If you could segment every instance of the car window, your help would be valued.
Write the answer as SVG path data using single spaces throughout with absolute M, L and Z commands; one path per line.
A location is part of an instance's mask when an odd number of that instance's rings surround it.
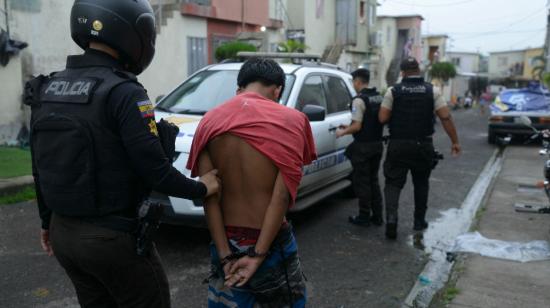
M 323 82 L 321 76 L 308 76 L 304 82 L 300 91 L 296 104 L 296 109 L 300 111 L 307 105 L 311 105 L 320 106 L 326 109 L 327 107 L 327 103 L 323 88 Z
M 190 114 L 203 114 L 235 96 L 237 88 L 237 78 L 239 71 L 235 70 L 211 70 L 200 72 L 185 82 L 161 101 L 157 108 L 163 110 L 175 113 Z M 285 105 L 294 82 L 295 77 L 292 75 L 286 75 L 286 86 L 280 102 Z
M 349 91 L 345 83 L 341 78 L 333 76 L 324 76 L 325 88 L 328 106 L 327 110 L 328 114 L 336 113 L 349 110 L 351 102 L 351 96 Z

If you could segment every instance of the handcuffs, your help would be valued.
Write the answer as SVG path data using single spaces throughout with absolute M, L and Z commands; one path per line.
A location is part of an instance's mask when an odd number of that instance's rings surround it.
M 222 267 L 233 261 L 240 259 L 247 256 L 251 258 L 261 258 L 265 257 L 270 253 L 268 252 L 264 253 L 260 253 L 256 252 L 255 248 L 257 248 L 254 246 L 250 246 L 246 251 L 242 251 L 235 253 L 233 253 L 220 260 Z

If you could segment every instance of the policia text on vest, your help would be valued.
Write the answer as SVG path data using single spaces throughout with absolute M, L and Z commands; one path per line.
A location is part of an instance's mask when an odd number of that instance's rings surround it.
M 65 70 L 33 79 L 25 87 L 25 103 L 31 106 L 31 155 L 40 217 L 42 221 L 41 244 L 47 253 L 55 256 L 74 284 L 81 307 L 170 307 L 170 297 L 167 279 L 156 250 L 149 241 L 151 227 L 158 223 L 158 211 L 144 209 L 138 222 L 138 207 L 152 189 L 180 198 L 199 199 L 218 191 L 218 181 L 213 171 L 198 182 L 187 178 L 172 166 L 169 152 L 174 144 L 161 144 L 161 132 L 173 135 L 173 127 L 157 126 L 153 107 L 143 87 L 135 78 L 152 62 L 156 35 L 153 9 L 147 0 L 122 1 L 100 0 L 75 0 L 71 14 L 71 34 L 74 41 L 86 52 L 82 55 L 68 57 Z

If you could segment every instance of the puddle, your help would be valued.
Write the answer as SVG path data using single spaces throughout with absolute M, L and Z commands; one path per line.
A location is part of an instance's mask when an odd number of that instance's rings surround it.
M 455 208 L 440 212 L 441 216 L 436 220 L 430 223 L 429 227 L 423 234 L 419 233 L 412 235 L 409 241 L 415 248 L 421 249 L 430 255 L 430 259 L 404 303 L 403 307 L 428 307 L 433 297 L 446 283 L 452 267 L 454 256 L 448 253 L 453 247 L 457 237 L 469 231 L 471 224 L 482 201 L 493 179 L 499 172 L 502 165 L 502 157 L 501 152 L 495 150 L 495 153 L 489 161 L 472 187 L 460 209 Z

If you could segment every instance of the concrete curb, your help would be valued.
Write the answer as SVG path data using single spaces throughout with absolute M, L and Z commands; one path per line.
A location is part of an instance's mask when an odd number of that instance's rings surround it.
M 4 179 L 0 179 L 0 196 L 16 192 L 17 191 L 28 186 L 34 185 L 34 180 L 32 176 L 23 176 L 21 177 L 12 178 Z

